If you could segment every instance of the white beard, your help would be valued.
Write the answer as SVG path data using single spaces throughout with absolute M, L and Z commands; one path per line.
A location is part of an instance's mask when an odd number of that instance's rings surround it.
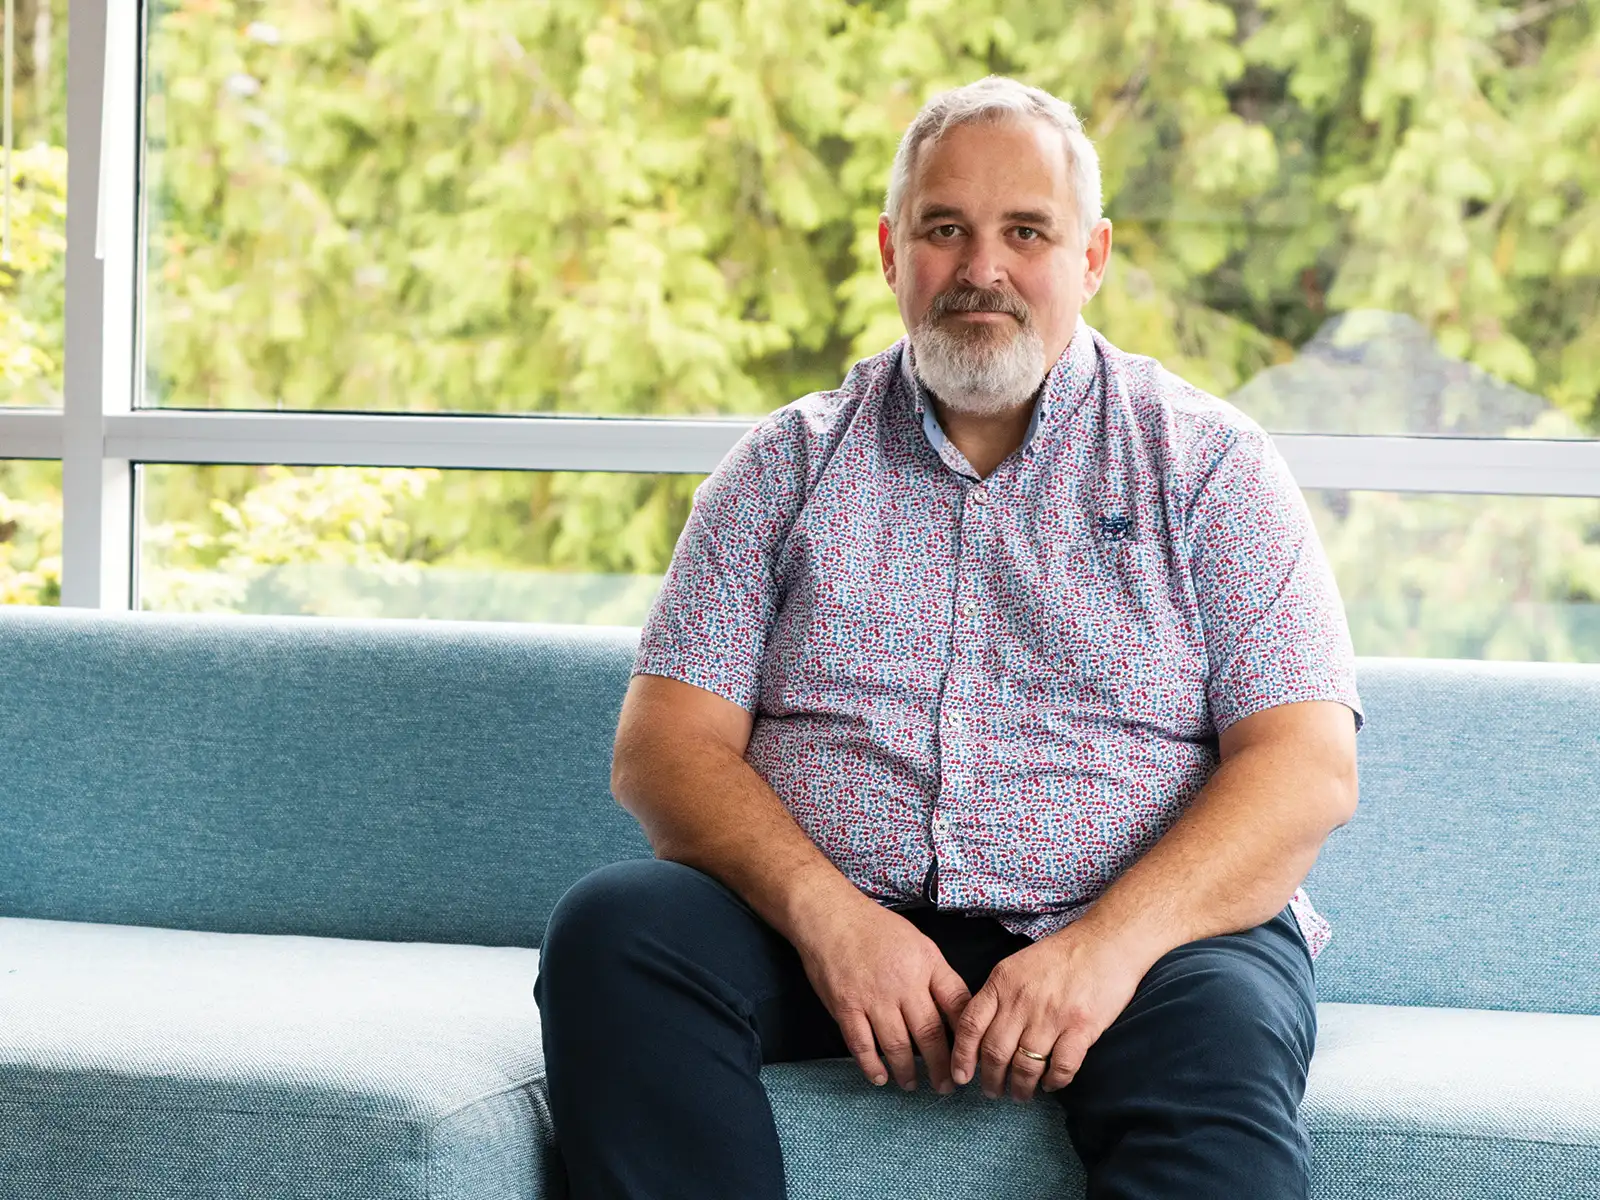
M 916 370 L 923 383 L 950 409 L 978 416 L 996 416 L 1020 407 L 1032 398 L 1045 378 L 1044 346 L 1032 322 L 1011 333 L 982 324 L 965 329 L 951 328 L 948 322 L 926 319 L 910 334 Z

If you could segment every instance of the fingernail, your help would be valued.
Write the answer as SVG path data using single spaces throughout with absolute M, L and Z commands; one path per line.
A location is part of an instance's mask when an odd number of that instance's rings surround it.
M 915 1090 L 916 1085 L 914 1081 L 907 1081 L 901 1085 L 902 1090 L 909 1092 Z
M 888 1077 L 881 1075 L 873 1076 L 873 1083 L 880 1086 L 886 1083 Z

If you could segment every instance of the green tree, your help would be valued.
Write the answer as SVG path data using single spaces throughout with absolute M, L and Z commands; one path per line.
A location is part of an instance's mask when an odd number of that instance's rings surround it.
M 1600 430 L 1600 5 L 1543 0 L 1094 0 L 1051 8 L 1015 0 L 577 0 L 560 6 L 505 0 L 165 0 L 151 15 L 149 395 L 163 403 L 201 407 L 640 413 L 760 413 L 837 380 L 852 359 L 880 349 L 902 332 L 878 264 L 874 226 L 896 141 L 928 94 L 992 71 L 1016 75 L 1074 101 L 1100 148 L 1117 245 L 1107 284 L 1087 314 L 1112 339 L 1225 396 L 1293 357 L 1333 315 L 1366 308 L 1410 314 L 1447 354 L 1549 400 L 1591 432 Z M 683 478 L 445 473 L 417 489 L 386 474 L 360 477 L 391 513 L 390 557 L 439 567 L 498 564 L 646 574 L 664 567 L 695 481 Z M 155 559 L 177 571 L 245 563 L 226 513 L 246 511 L 250 492 L 286 497 L 281 474 L 219 467 L 208 491 L 163 488 L 156 518 Z M 1588 569 L 1562 572 L 1547 556 L 1584 557 L 1595 533 L 1578 509 L 1550 508 L 1565 531 L 1530 569 L 1554 602 L 1594 600 Z M 1366 590 L 1370 546 L 1344 528 L 1368 503 L 1359 497 L 1320 513 L 1342 577 Z M 1455 561 L 1493 563 L 1494 523 L 1471 522 Z

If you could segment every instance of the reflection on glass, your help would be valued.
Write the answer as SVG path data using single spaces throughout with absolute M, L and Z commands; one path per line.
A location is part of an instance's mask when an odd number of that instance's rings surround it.
M 653 599 L 700 476 L 587 473 L 535 473 L 336 467 L 317 468 L 151 465 L 140 470 L 139 606 L 144 609 L 617 624 L 640 624 Z
M 1441 353 L 1420 321 L 1400 314 L 1363 310 L 1330 319 L 1290 362 L 1266 369 L 1228 398 L 1267 428 L 1278 432 L 1473 437 L 1524 436 L 1551 439 L 1582 438 L 1589 435 L 1570 414 L 1542 398 L 1498 379 L 1480 368 Z
M 149 60 L 149 400 L 163 405 L 275 409 L 555 411 L 662 414 L 759 413 L 839 380 L 848 364 L 901 336 L 895 301 L 883 280 L 874 228 L 896 143 L 921 102 L 939 87 L 999 71 L 1038 84 L 1077 104 L 1099 148 L 1116 242 L 1110 273 L 1085 315 L 1114 342 L 1258 413 L 1274 428 L 1440 433 L 1526 428 L 1550 405 L 1578 424 L 1541 426 L 1558 437 L 1600 425 L 1600 167 L 1590 109 L 1571 99 L 1590 86 L 1599 9 L 1534 0 L 1466 0 L 1468 16 L 1418 25 L 1406 5 L 1295 4 L 1176 6 L 1121 0 L 1066 6 L 1002 0 L 981 7 L 833 0 L 529 4 L 490 0 L 385 9 L 349 0 L 159 0 L 152 13 Z M 1414 369 L 1431 376 L 1421 396 L 1409 390 Z M 1398 313 L 1337 326 L 1337 317 Z
M 1382 656 L 1600 662 L 1600 499 L 1446 495 L 1344 491 L 1307 491 L 1307 499 L 1337 577 L 1358 653 Z
M 0 604 L 55 605 L 60 602 L 62 499 L 60 461 L 0 461 Z
M 53 407 L 61 405 L 64 322 L 66 183 L 66 0 L 15 0 L 13 83 L 9 261 L 0 254 L 0 405 Z

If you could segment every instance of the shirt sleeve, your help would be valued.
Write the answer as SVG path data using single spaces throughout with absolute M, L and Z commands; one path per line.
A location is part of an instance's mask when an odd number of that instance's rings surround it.
M 696 489 L 693 505 L 660 590 L 643 627 L 633 673 L 670 677 L 715 693 L 754 713 L 758 692 L 759 669 L 778 597 L 775 559 L 788 523 L 783 519 L 784 495 L 770 484 L 763 461 L 764 446 L 774 432 L 764 421 L 741 439 L 712 474 Z
M 1304 499 L 1279 452 L 1264 431 L 1236 428 L 1198 490 L 1190 512 L 1190 564 L 1206 639 L 1209 667 L 1207 698 L 1217 732 L 1254 713 L 1283 704 L 1315 700 L 1337 701 L 1352 709 L 1358 730 L 1365 719 L 1356 689 L 1353 649 L 1339 591 Z

